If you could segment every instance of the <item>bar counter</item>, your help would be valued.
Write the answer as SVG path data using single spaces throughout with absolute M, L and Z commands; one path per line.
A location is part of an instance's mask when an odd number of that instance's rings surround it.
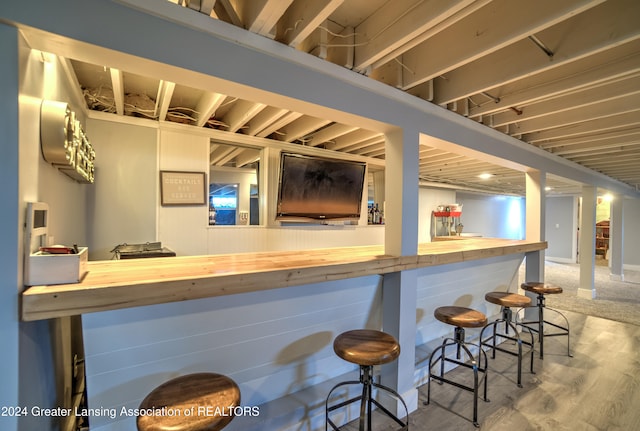
M 384 246 L 364 246 L 309 250 L 178 257 L 125 260 L 95 261 L 88 263 L 88 272 L 80 283 L 30 287 L 22 293 L 21 319 L 27 321 L 77 315 L 94 312 L 236 294 L 378 274 L 384 274 L 406 270 L 541 250 L 547 247 L 547 242 L 485 238 L 466 238 L 453 241 L 438 241 L 420 244 L 417 255 L 401 256 L 384 255 Z

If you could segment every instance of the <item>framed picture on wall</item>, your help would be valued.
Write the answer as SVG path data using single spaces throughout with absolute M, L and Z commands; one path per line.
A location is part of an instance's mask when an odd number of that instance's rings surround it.
M 160 171 L 160 179 L 161 205 L 165 206 L 188 205 L 207 205 L 207 193 L 206 174 L 202 172 L 164 171 Z

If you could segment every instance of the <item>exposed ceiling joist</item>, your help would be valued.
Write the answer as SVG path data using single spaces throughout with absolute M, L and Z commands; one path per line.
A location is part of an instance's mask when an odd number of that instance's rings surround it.
M 236 5 L 238 13 L 244 23 L 245 27 L 250 31 L 265 36 L 269 36 L 276 23 L 293 1 L 293 0 L 247 0 L 243 1 L 238 1 Z
M 628 79 L 623 79 L 612 81 L 570 92 L 525 106 L 518 110 L 512 109 L 493 115 L 493 127 L 520 122 L 542 117 L 554 116 L 562 112 L 566 112 L 571 110 L 618 99 L 623 99 L 629 96 L 640 93 L 640 74 L 628 76 Z
M 435 80 L 434 104 L 449 103 L 531 75 L 540 73 L 640 38 L 640 28 L 635 17 L 640 16 L 640 3 L 633 0 L 616 0 L 626 4 L 627 10 L 615 10 L 605 15 L 600 9 L 606 6 L 601 5 L 568 19 L 538 35 L 554 48 L 555 54 L 552 61 L 545 55 L 528 39 L 523 39 L 447 72 L 444 79 Z M 571 33 L 572 37 L 567 40 L 566 33 Z
M 621 181 L 637 191 L 640 187 L 640 161 L 636 159 L 640 130 L 640 112 L 634 107 L 640 105 L 640 3 L 634 0 L 542 0 L 535 2 L 523 0 L 206 0 L 196 1 L 172 0 L 148 12 L 166 15 L 166 19 L 189 25 L 193 20 L 195 11 L 275 40 L 256 39 L 262 44 L 280 43 L 350 70 L 394 87 L 418 99 L 418 105 L 426 101 L 553 154 Z M 284 106 L 270 106 L 270 99 L 252 100 L 228 93 L 229 88 L 198 88 L 198 84 L 180 82 L 180 74 L 158 75 L 153 67 L 142 65 L 129 71 L 121 58 L 105 65 L 102 58 L 83 48 L 78 53 L 65 45 L 46 42 L 51 39 L 29 33 L 28 40 L 70 59 L 60 60 L 79 100 L 92 110 L 211 128 L 259 138 L 275 139 L 316 148 L 307 151 L 339 151 L 347 158 L 357 155 L 382 161 L 385 157 L 385 136 L 330 119 L 309 117 Z M 512 194 L 523 194 L 525 165 L 495 159 L 477 151 L 430 137 L 419 143 L 420 177 L 431 182 Z M 255 150 L 247 148 L 232 154 L 212 146 L 212 160 L 226 160 L 226 166 L 251 165 Z M 549 175 L 555 193 L 580 192 L 580 183 Z M 483 170 L 494 174 L 491 180 L 480 182 L 476 176 Z M 222 61 L 214 52 L 211 61 Z M 207 24 L 200 14 L 198 24 Z M 136 0 L 120 0 L 125 4 Z
M 509 47 L 520 41 L 527 41 L 528 36 L 537 33 L 602 2 L 602 0 L 570 0 L 559 2 L 552 0 L 542 0 L 535 2 L 515 2 L 511 0 L 495 0 L 486 6 L 409 51 L 403 54 L 403 62 L 413 73 L 403 72 L 403 89 L 407 89 L 461 67 L 495 52 Z M 460 97 L 452 97 L 436 103 L 450 102 L 469 95 L 465 94 Z M 452 40 L 466 41 L 464 43 L 451 44 Z M 431 58 L 428 62 L 423 61 L 424 58 Z
M 168 111 L 175 88 L 175 83 L 167 81 L 161 80 L 159 85 L 158 90 L 154 112 L 154 117 L 158 118 L 158 120 L 162 121 L 166 120 Z
M 124 115 L 124 93 L 123 74 L 121 70 L 113 68 L 110 68 L 110 73 L 116 112 L 119 115 Z
M 225 100 L 226 96 L 221 94 L 216 93 L 212 93 L 206 92 L 200 99 L 196 108 L 197 116 L 196 122 L 196 126 L 201 127 L 205 125 L 210 119 L 221 104 Z
M 286 11 L 278 23 L 279 27 L 276 37 L 278 40 L 290 46 L 297 47 L 317 29 L 345 0 L 306 0 L 294 2 Z

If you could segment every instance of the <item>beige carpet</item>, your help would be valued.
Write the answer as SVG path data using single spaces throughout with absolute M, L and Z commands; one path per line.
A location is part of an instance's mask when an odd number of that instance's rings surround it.
M 548 295 L 545 303 L 548 307 L 575 312 L 621 322 L 634 324 L 640 326 L 640 272 L 625 271 L 624 277 L 625 281 L 616 281 L 610 280 L 610 271 L 604 260 L 599 259 L 595 269 L 595 281 L 596 299 L 577 298 L 577 293 L 579 285 L 579 264 L 564 264 L 552 262 L 546 262 L 545 269 L 545 275 L 546 281 L 562 287 L 564 291 L 561 295 Z M 520 280 L 524 280 L 524 265 L 520 272 Z

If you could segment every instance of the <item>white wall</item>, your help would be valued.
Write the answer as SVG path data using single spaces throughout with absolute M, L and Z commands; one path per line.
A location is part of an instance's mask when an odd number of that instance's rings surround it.
M 157 228 L 156 217 L 158 202 L 158 129 L 97 120 L 88 120 L 87 125 L 87 133 L 96 151 L 96 183 L 89 188 L 87 218 L 92 221 L 88 236 L 89 246 L 92 260 L 107 260 L 113 258 L 111 251 L 116 245 L 124 243 L 130 244 L 151 242 L 155 241 Z
M 484 237 L 511 239 L 524 239 L 525 233 L 525 203 L 524 198 L 507 196 L 494 196 L 462 192 L 456 192 L 457 203 L 463 204 L 461 222 L 464 226 L 463 232 L 478 233 Z
M 546 213 L 545 217 L 546 223 L 545 238 L 548 243 L 548 247 L 545 253 L 545 258 L 554 261 L 570 263 L 576 263 L 577 255 L 577 214 L 578 198 L 573 196 L 555 196 L 546 198 Z

